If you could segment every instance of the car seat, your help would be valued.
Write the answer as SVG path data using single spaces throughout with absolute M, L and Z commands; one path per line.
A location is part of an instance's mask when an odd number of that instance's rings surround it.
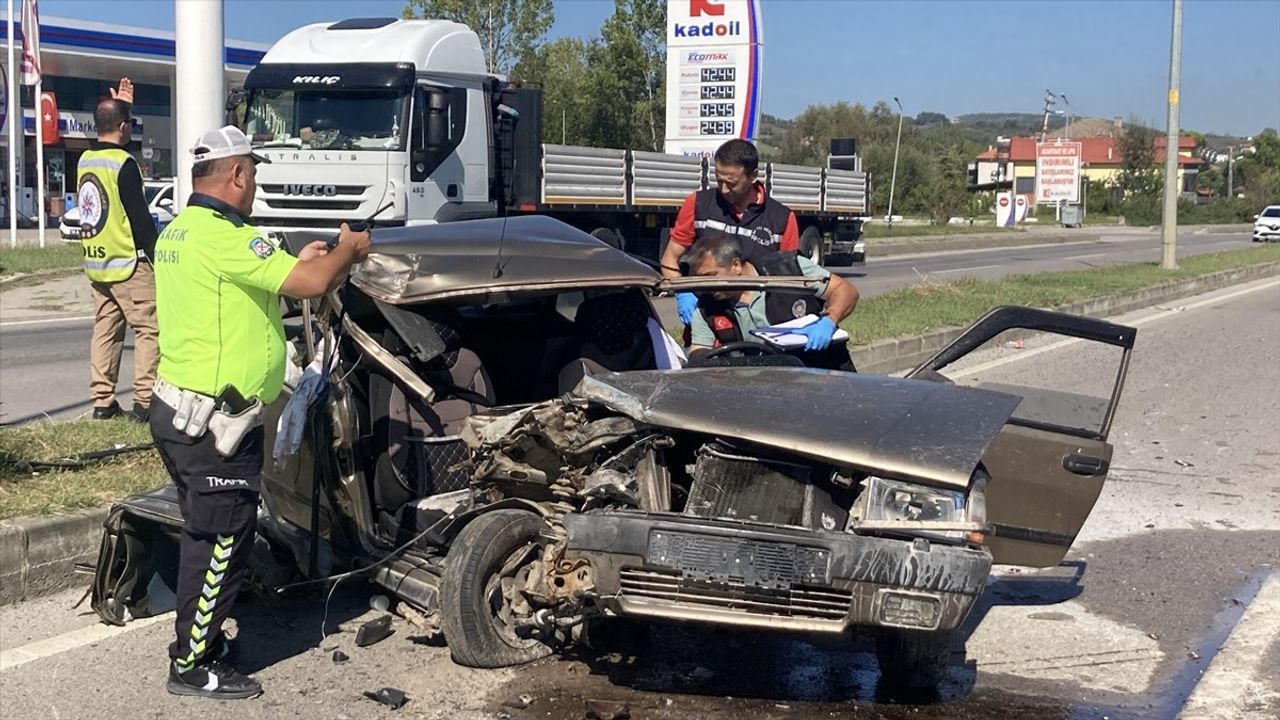
M 463 346 L 457 318 L 448 314 L 436 312 L 421 315 L 443 343 L 443 351 L 426 361 L 412 359 L 399 337 L 390 328 L 384 333 L 383 344 L 411 367 L 436 393 L 431 403 L 407 394 L 401 386 L 379 373 L 370 374 L 370 410 L 374 448 L 377 453 L 375 500 L 380 508 L 393 513 L 408 501 L 465 488 L 468 474 L 453 467 L 468 457 L 460 435 L 464 419 L 494 404 L 491 380 L 476 352 Z
M 561 392 L 568 392 L 586 375 L 595 374 L 602 370 L 619 371 L 656 369 L 653 343 L 647 324 L 653 312 L 642 294 L 634 291 L 623 291 L 588 297 L 579 305 L 575 318 L 578 334 L 583 339 L 577 353 L 578 357 L 561 370 L 558 383 Z

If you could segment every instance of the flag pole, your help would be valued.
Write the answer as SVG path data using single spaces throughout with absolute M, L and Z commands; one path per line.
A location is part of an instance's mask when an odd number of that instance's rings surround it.
M 8 198 L 9 232 L 10 247 L 15 247 L 17 239 L 17 187 L 20 181 L 17 166 L 18 139 L 25 136 L 17 133 L 14 129 L 22 124 L 22 119 L 16 84 L 18 69 L 14 62 L 15 37 L 14 26 L 14 0 L 8 0 L 7 7 L 8 72 L 6 77 L 7 89 L 8 118 L 9 180 L 8 186 L 9 192 Z
M 42 99 L 42 77 L 37 79 L 34 88 L 34 102 L 36 117 L 37 190 L 37 211 L 39 234 L 39 244 L 41 248 L 45 247 L 46 213 L 45 198 L 46 187 L 43 142 L 43 119 L 44 109 Z

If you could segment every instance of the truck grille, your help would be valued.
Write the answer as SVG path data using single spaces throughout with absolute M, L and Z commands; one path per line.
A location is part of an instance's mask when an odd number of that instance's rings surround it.
M 747 614 L 777 615 L 798 618 L 841 621 L 847 616 L 852 596 L 850 592 L 832 588 L 818 588 L 795 586 L 787 590 L 769 590 L 751 587 L 736 582 L 712 583 L 688 579 L 675 572 L 632 568 L 623 568 L 620 573 L 620 592 L 623 597 L 680 606 L 710 607 Z
M 370 186 L 364 185 L 338 185 L 316 184 L 304 185 L 264 184 L 259 186 L 259 197 L 269 208 L 276 209 L 344 211 L 358 210 Z M 306 189 L 308 194 L 302 195 L 300 189 Z M 285 192 L 292 188 L 294 192 Z

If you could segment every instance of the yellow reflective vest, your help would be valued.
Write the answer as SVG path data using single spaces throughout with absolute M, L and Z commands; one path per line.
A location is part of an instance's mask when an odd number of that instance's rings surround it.
M 121 168 L 132 159 L 128 152 L 119 148 L 84 151 L 78 163 L 79 184 L 77 195 L 77 207 L 79 208 L 84 267 L 86 274 L 93 283 L 119 283 L 133 276 L 138 257 L 130 221 L 121 201 L 118 181 Z

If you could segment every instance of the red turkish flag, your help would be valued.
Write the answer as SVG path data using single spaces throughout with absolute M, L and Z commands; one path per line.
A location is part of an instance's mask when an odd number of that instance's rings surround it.
M 42 126 L 43 144 L 48 145 L 57 144 L 60 140 L 58 113 L 55 94 L 49 90 L 41 93 L 40 121 Z

